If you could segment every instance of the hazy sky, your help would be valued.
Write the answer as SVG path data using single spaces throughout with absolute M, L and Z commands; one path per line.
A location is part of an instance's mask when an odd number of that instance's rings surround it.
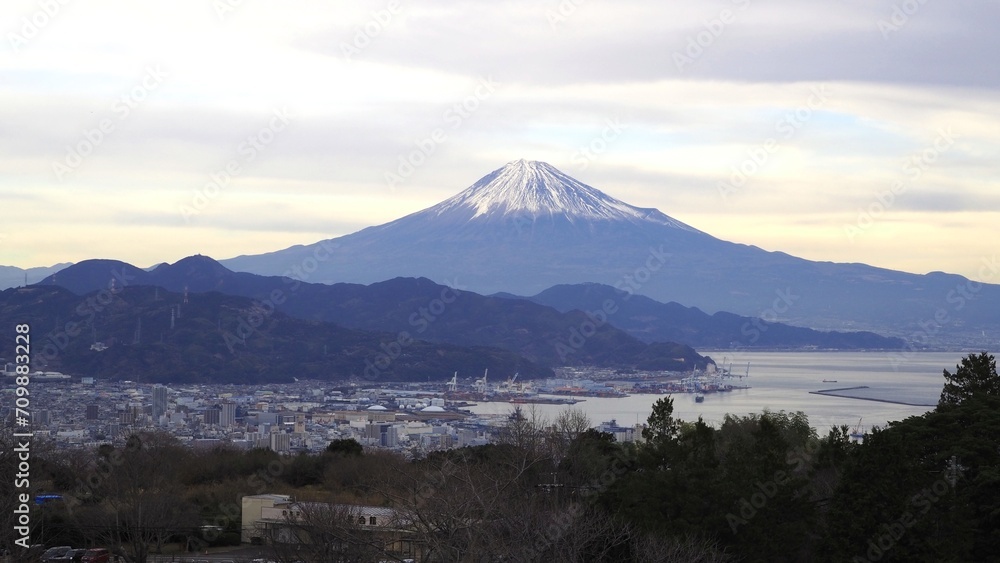
M 0 78 L 0 264 L 28 267 L 101 257 L 147 266 L 201 252 L 219 259 L 311 243 L 391 220 L 437 203 L 513 159 L 543 160 L 612 196 L 638 206 L 653 207 L 717 237 L 818 260 L 860 262 L 921 273 L 939 269 L 978 278 L 981 262 L 995 255 L 1000 209 L 1000 40 L 995 30 L 1000 13 L 997 1 L 927 0 L 509 1 L 277 2 L 261 0 L 129 1 L 5 0 Z

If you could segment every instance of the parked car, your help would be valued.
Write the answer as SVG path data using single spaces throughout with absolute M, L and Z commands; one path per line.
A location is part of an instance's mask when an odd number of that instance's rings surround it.
M 104 548 L 92 548 L 85 551 L 81 560 L 81 563 L 109 563 L 111 559 L 109 551 Z
M 66 553 L 72 550 L 72 546 L 58 546 L 47 549 L 42 555 L 40 559 L 44 563 L 59 561 L 65 561 L 65 559 L 57 559 L 65 556 Z
M 75 549 L 71 548 L 63 552 L 48 559 L 48 562 L 53 563 L 80 563 L 83 555 L 86 550 L 84 549 Z

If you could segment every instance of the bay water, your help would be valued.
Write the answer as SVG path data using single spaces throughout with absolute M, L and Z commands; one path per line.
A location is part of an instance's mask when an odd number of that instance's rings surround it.
M 706 423 L 719 426 L 726 414 L 741 415 L 770 411 L 805 412 L 811 425 L 823 436 L 832 426 L 848 425 L 852 428 L 860 424 L 862 430 L 926 413 L 936 405 L 944 382 L 943 369 L 954 373 L 956 363 L 972 352 L 939 352 L 917 353 L 881 352 L 741 352 L 708 350 L 698 352 L 710 356 L 721 366 L 724 357 L 727 367 L 731 361 L 733 374 L 743 374 L 749 361 L 750 377 L 741 382 L 734 378 L 731 383 L 750 385 L 750 389 L 708 394 L 702 403 L 696 403 L 693 394 L 674 394 L 674 417 L 691 422 L 701 416 Z M 586 412 L 593 425 L 614 419 L 621 427 L 645 422 L 660 395 L 637 394 L 622 398 L 587 398 L 574 406 L 537 404 L 522 405 L 522 409 L 533 408 L 536 415 L 551 420 L 568 407 Z M 506 414 L 513 410 L 512 404 L 489 401 L 469 409 L 478 414 Z M 845 396 L 834 396 L 812 393 L 816 391 L 858 387 L 868 388 L 834 392 Z

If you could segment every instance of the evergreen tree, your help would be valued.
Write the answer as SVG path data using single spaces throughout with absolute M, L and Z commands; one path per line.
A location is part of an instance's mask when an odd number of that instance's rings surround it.
M 939 407 L 958 405 L 975 396 L 986 395 L 1000 396 L 1000 379 L 997 374 L 995 358 L 991 355 L 983 352 L 978 355 L 969 355 L 961 360 L 961 364 L 956 366 L 956 370 L 953 375 L 947 370 L 942 371 L 946 381 L 939 400 Z

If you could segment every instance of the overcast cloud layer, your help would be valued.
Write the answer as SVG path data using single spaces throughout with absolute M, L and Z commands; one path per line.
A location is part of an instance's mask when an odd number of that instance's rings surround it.
M 350 233 L 431 206 L 513 159 L 543 160 L 625 202 L 659 210 L 721 238 L 819 260 L 859 262 L 916 272 L 943 270 L 981 279 L 980 263 L 993 257 L 1000 206 L 1000 76 L 997 2 L 925 0 L 602 2 L 587 0 L 503 2 L 265 2 L 261 0 L 160 1 L 5 1 L 0 58 L 0 189 L 5 212 L 0 229 L 0 263 L 25 267 L 97 257 L 122 259 L 143 266 L 201 253 L 220 258 L 264 252 Z

